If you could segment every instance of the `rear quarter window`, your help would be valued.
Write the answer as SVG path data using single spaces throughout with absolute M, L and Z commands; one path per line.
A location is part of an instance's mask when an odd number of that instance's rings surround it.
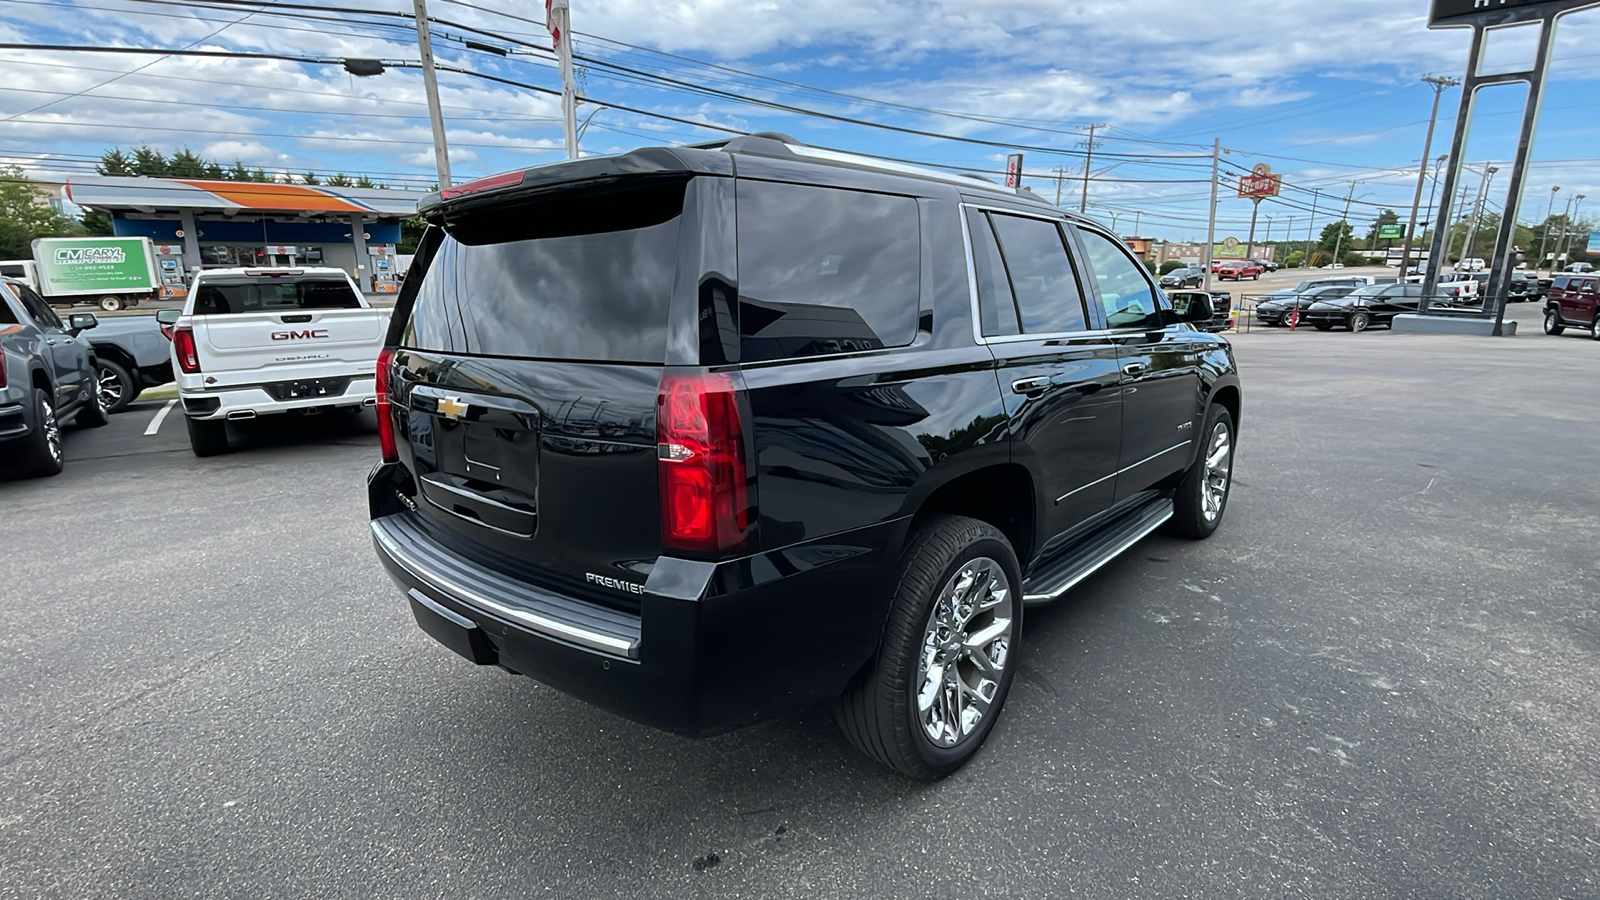
M 916 335 L 921 281 L 919 209 L 914 198 L 811 186 L 740 180 L 736 192 L 739 283 L 739 324 L 742 359 L 748 362 L 836 354 L 909 345 Z

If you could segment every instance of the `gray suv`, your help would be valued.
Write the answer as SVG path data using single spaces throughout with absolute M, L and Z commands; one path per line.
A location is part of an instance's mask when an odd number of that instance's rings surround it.
M 60 424 L 69 420 L 84 428 L 107 425 L 108 413 L 99 388 L 93 347 L 79 333 L 99 324 L 92 314 L 75 314 L 64 324 L 50 306 L 26 284 L 10 278 L 0 278 L 0 472 L 23 477 L 51 476 L 62 471 L 64 459 Z

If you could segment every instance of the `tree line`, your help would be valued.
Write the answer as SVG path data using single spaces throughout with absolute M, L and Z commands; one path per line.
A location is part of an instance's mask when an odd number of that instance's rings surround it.
M 237 158 L 230 166 L 193 152 L 186 146 L 168 155 L 146 144 L 127 151 L 117 146 L 104 151 L 95 168 L 100 175 L 115 176 L 186 178 L 241 182 L 323 185 L 332 187 L 387 188 L 386 184 L 374 181 L 364 174 L 352 177 L 343 173 L 320 177 L 310 170 L 299 176 L 270 174 L 260 167 L 250 168 Z

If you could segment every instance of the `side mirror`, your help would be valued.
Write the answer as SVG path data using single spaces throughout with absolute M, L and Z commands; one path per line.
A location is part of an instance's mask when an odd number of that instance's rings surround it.
M 70 329 L 74 332 L 79 332 L 95 328 L 98 324 L 97 316 L 87 313 L 77 313 L 69 315 L 69 323 Z
M 1184 292 L 1172 296 L 1175 317 L 1177 321 L 1193 324 L 1209 323 L 1214 317 L 1214 309 L 1211 297 L 1203 292 Z
M 181 310 L 177 309 L 161 309 L 156 312 L 156 318 L 159 324 L 171 326 L 175 324 L 181 316 Z

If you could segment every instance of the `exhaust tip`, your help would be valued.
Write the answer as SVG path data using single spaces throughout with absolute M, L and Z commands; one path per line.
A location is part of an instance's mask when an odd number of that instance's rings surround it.
M 233 421 L 253 419 L 257 417 L 257 413 L 253 410 L 235 410 L 227 413 L 226 420 Z
M 371 398 L 365 398 L 362 405 L 367 408 L 371 408 L 377 406 L 377 399 L 373 397 Z

